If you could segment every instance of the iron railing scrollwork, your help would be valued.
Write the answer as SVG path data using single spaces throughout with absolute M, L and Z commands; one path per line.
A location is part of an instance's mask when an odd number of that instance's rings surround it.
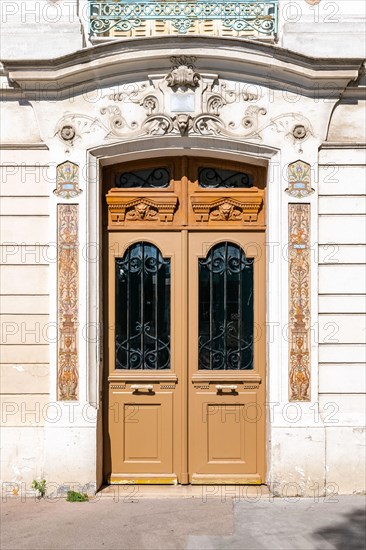
M 181 34 L 185 34 L 196 21 L 220 21 L 223 27 L 239 32 L 244 31 L 249 31 L 260 36 L 274 36 L 277 32 L 278 0 L 224 0 L 211 2 L 199 1 L 163 1 L 145 0 L 141 2 L 125 0 L 109 0 L 97 1 L 89 1 L 89 29 L 92 36 L 102 35 L 107 36 L 113 31 L 127 32 L 139 27 L 146 21 L 158 21 L 171 22 L 174 29 Z

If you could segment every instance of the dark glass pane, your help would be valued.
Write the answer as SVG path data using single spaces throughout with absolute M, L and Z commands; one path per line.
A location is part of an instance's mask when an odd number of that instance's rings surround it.
M 170 369 L 170 260 L 162 257 L 158 248 L 148 242 L 140 242 L 129 247 L 124 256 L 115 260 L 115 279 L 116 283 L 115 296 L 115 308 L 116 330 L 115 341 L 116 369 Z
M 242 172 L 205 167 L 199 169 L 198 180 L 200 187 L 209 188 L 249 188 L 253 186 L 253 176 Z
M 228 241 L 214 246 L 209 252 L 205 259 L 199 259 L 199 369 L 220 370 L 234 370 L 253 369 L 253 336 L 254 326 L 253 293 L 253 259 L 246 258 L 244 251 L 238 246 Z
M 116 174 L 116 180 L 115 185 L 119 188 L 140 188 L 153 187 L 157 188 L 168 187 L 170 183 L 170 172 L 165 168 L 157 168 L 151 169 L 147 169 L 131 172 L 125 172 L 120 174 Z

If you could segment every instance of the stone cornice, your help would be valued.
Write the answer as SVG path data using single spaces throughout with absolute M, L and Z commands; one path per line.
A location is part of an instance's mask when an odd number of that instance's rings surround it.
M 0 143 L 0 150 L 49 150 L 49 148 L 46 144 L 41 142 L 35 143 L 15 142 L 17 143 L 8 143 L 4 142 L 6 143 Z
M 62 57 L 48 60 L 3 60 L 5 73 L 14 86 L 13 90 L 4 90 L 2 94 L 12 96 L 21 95 L 30 99 L 39 97 L 40 91 L 47 96 L 43 99 L 62 99 L 70 96 L 70 91 L 74 94 L 104 86 L 111 86 L 126 81 L 146 79 L 147 74 L 170 70 L 170 56 L 184 54 L 197 56 L 197 70 L 220 72 L 220 78 L 240 80 L 276 89 L 283 89 L 313 97 L 315 92 L 318 98 L 325 97 L 337 99 L 349 83 L 357 79 L 363 59 L 330 59 L 309 57 L 282 49 L 274 45 L 247 40 L 231 38 L 218 38 L 191 35 L 187 37 L 167 36 L 118 40 L 83 49 Z
M 362 150 L 365 149 L 366 151 L 366 143 L 361 143 L 347 142 L 343 141 L 345 142 L 324 142 L 320 145 L 319 150 L 326 150 L 324 149 L 333 150 L 353 150 L 358 149 Z

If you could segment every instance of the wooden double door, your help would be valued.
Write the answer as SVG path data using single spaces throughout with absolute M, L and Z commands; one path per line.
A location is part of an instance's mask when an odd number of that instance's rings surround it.
M 141 166 L 121 165 L 108 170 L 104 176 L 110 187 L 107 195 L 108 223 L 107 355 L 109 367 L 108 378 L 107 476 L 110 483 L 202 484 L 209 483 L 263 483 L 265 478 L 265 243 L 263 173 L 255 167 L 219 163 L 205 159 L 160 159 Z

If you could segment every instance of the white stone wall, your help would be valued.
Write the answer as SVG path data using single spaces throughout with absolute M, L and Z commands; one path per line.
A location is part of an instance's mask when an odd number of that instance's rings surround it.
M 100 87 L 94 92 L 82 93 L 82 88 L 70 88 L 65 95 L 49 99 L 28 91 L 38 77 L 41 89 L 57 90 L 68 83 L 57 74 L 47 82 L 55 57 L 81 49 L 88 37 L 80 12 L 70 25 L 70 3 L 41 1 L 34 9 L 64 10 L 58 22 L 23 20 L 22 2 L 14 3 L 14 14 L 7 13 L 3 57 L 24 60 L 24 70 L 13 69 L 14 84 L 6 70 L 0 82 L 9 99 L 4 104 L 1 161 L 1 324 L 2 462 L 3 481 L 30 484 L 34 478 L 42 476 L 56 484 L 101 482 L 101 437 L 94 413 L 99 406 L 100 344 L 80 337 L 80 402 L 71 407 L 56 401 L 57 350 L 54 326 L 57 314 L 56 291 L 56 210 L 59 199 L 54 195 L 56 166 L 67 159 L 80 164 L 82 195 L 76 199 L 80 207 L 80 251 L 99 238 L 99 160 L 111 162 L 160 154 L 200 153 L 251 162 L 268 163 L 269 239 L 281 251 L 288 241 L 287 208 L 291 200 L 286 193 L 286 165 L 300 158 L 311 164 L 315 193 L 305 201 L 312 205 L 312 357 L 312 403 L 299 405 L 302 420 L 294 423 L 286 417 L 288 393 L 288 343 L 280 335 L 288 320 L 287 292 L 273 292 L 273 288 L 287 288 L 288 266 L 284 258 L 278 255 L 268 269 L 268 321 L 281 328 L 268 348 L 269 402 L 279 403 L 274 416 L 268 419 L 268 480 L 278 494 L 313 494 L 317 484 L 320 495 L 325 490 L 349 493 L 365 491 L 364 469 L 365 339 L 365 166 L 364 105 L 352 99 L 333 109 L 343 91 L 342 83 L 329 81 L 336 91 L 326 102 L 302 93 L 301 82 L 311 82 L 310 71 L 285 63 L 281 68 L 264 55 L 240 52 L 198 47 L 191 38 L 186 53 L 205 56 L 209 74 L 214 68 L 221 77 L 226 65 L 231 66 L 227 89 L 241 90 L 243 85 L 259 92 L 259 107 L 265 107 L 261 140 L 248 136 L 213 138 L 166 136 L 130 140 L 113 129 L 112 118 L 101 114 L 101 107 L 120 106 L 112 103 L 108 94 L 122 89 L 126 79 L 133 83 L 133 71 L 146 53 L 145 49 L 123 62 L 123 47 L 103 66 L 103 55 L 98 57 L 99 68 L 89 67 L 75 59 L 68 82 L 77 87 L 86 69 Z M 279 46 L 314 57 L 362 57 L 362 2 L 337 2 L 345 18 L 333 24 L 311 20 L 316 11 L 304 1 L 295 2 L 301 9 L 301 21 L 280 20 Z M 98 266 L 80 259 L 80 326 L 99 321 L 100 285 Z M 152 59 L 139 68 L 139 85 L 146 80 L 152 65 L 159 74 L 167 73 L 170 55 L 181 53 L 168 45 L 163 53 L 148 52 Z M 57 134 L 62 117 L 81 115 L 80 136 L 72 147 L 62 142 Z M 310 121 L 311 131 L 300 152 L 289 131 L 297 115 Z M 227 129 L 230 120 L 241 120 L 248 103 L 237 102 L 221 114 Z M 142 123 L 146 114 L 138 103 L 122 105 L 127 120 Z M 33 59 L 51 59 L 50 67 L 28 77 L 27 71 Z M 243 66 L 240 83 L 235 83 L 233 59 Z M 271 90 L 271 74 L 282 80 L 283 89 Z M 270 123 L 283 115 L 288 117 L 281 127 Z M 298 86 L 286 87 L 295 72 Z M 344 79 L 344 88 L 353 77 L 350 72 Z M 25 36 L 19 47 L 19 27 Z M 115 85 L 115 74 L 121 74 L 121 82 Z M 108 72 L 108 63 L 114 68 L 114 74 Z M 329 10 L 320 2 L 318 10 Z
M 332 57 L 337 56 L 345 58 L 361 57 L 366 55 L 366 50 L 364 36 L 366 31 L 365 26 L 366 17 L 365 4 L 362 0 L 339 0 L 329 1 L 321 0 L 317 2 L 312 0 L 279 0 L 279 45 L 292 51 L 315 57 Z
M 88 26 L 88 0 L 4 0 L 0 3 L 2 42 L 2 59 L 46 59 L 70 53 L 87 45 L 91 45 Z M 306 55 L 317 57 L 335 57 L 352 58 L 366 56 L 365 40 L 364 42 L 366 14 L 364 0 L 338 0 L 313 2 L 313 0 L 280 0 L 278 9 L 279 19 L 278 35 L 276 39 L 279 46 Z
M 360 492 L 365 488 L 365 450 L 366 334 L 366 191 L 365 149 L 354 149 L 348 146 L 330 145 L 320 151 L 319 162 L 319 402 L 325 427 L 326 463 L 326 483 L 333 483 L 346 493 Z
M 1 226 L 0 306 L 1 312 L 1 355 L 2 431 L 1 444 L 2 470 L 6 481 L 31 483 L 32 479 L 43 474 L 44 424 L 42 410 L 49 400 L 50 383 L 49 364 L 49 338 L 50 308 L 49 285 L 49 243 L 50 239 L 49 206 L 50 181 L 47 175 L 49 158 L 46 150 L 16 150 L 1 150 L 0 222 Z
M 2 50 L 1 55 L 2 59 L 16 58 L 21 59 L 47 59 L 67 54 L 83 47 L 83 28 L 80 17 L 80 0 L 3 0 L 0 5 L 0 28 L 2 35 Z

